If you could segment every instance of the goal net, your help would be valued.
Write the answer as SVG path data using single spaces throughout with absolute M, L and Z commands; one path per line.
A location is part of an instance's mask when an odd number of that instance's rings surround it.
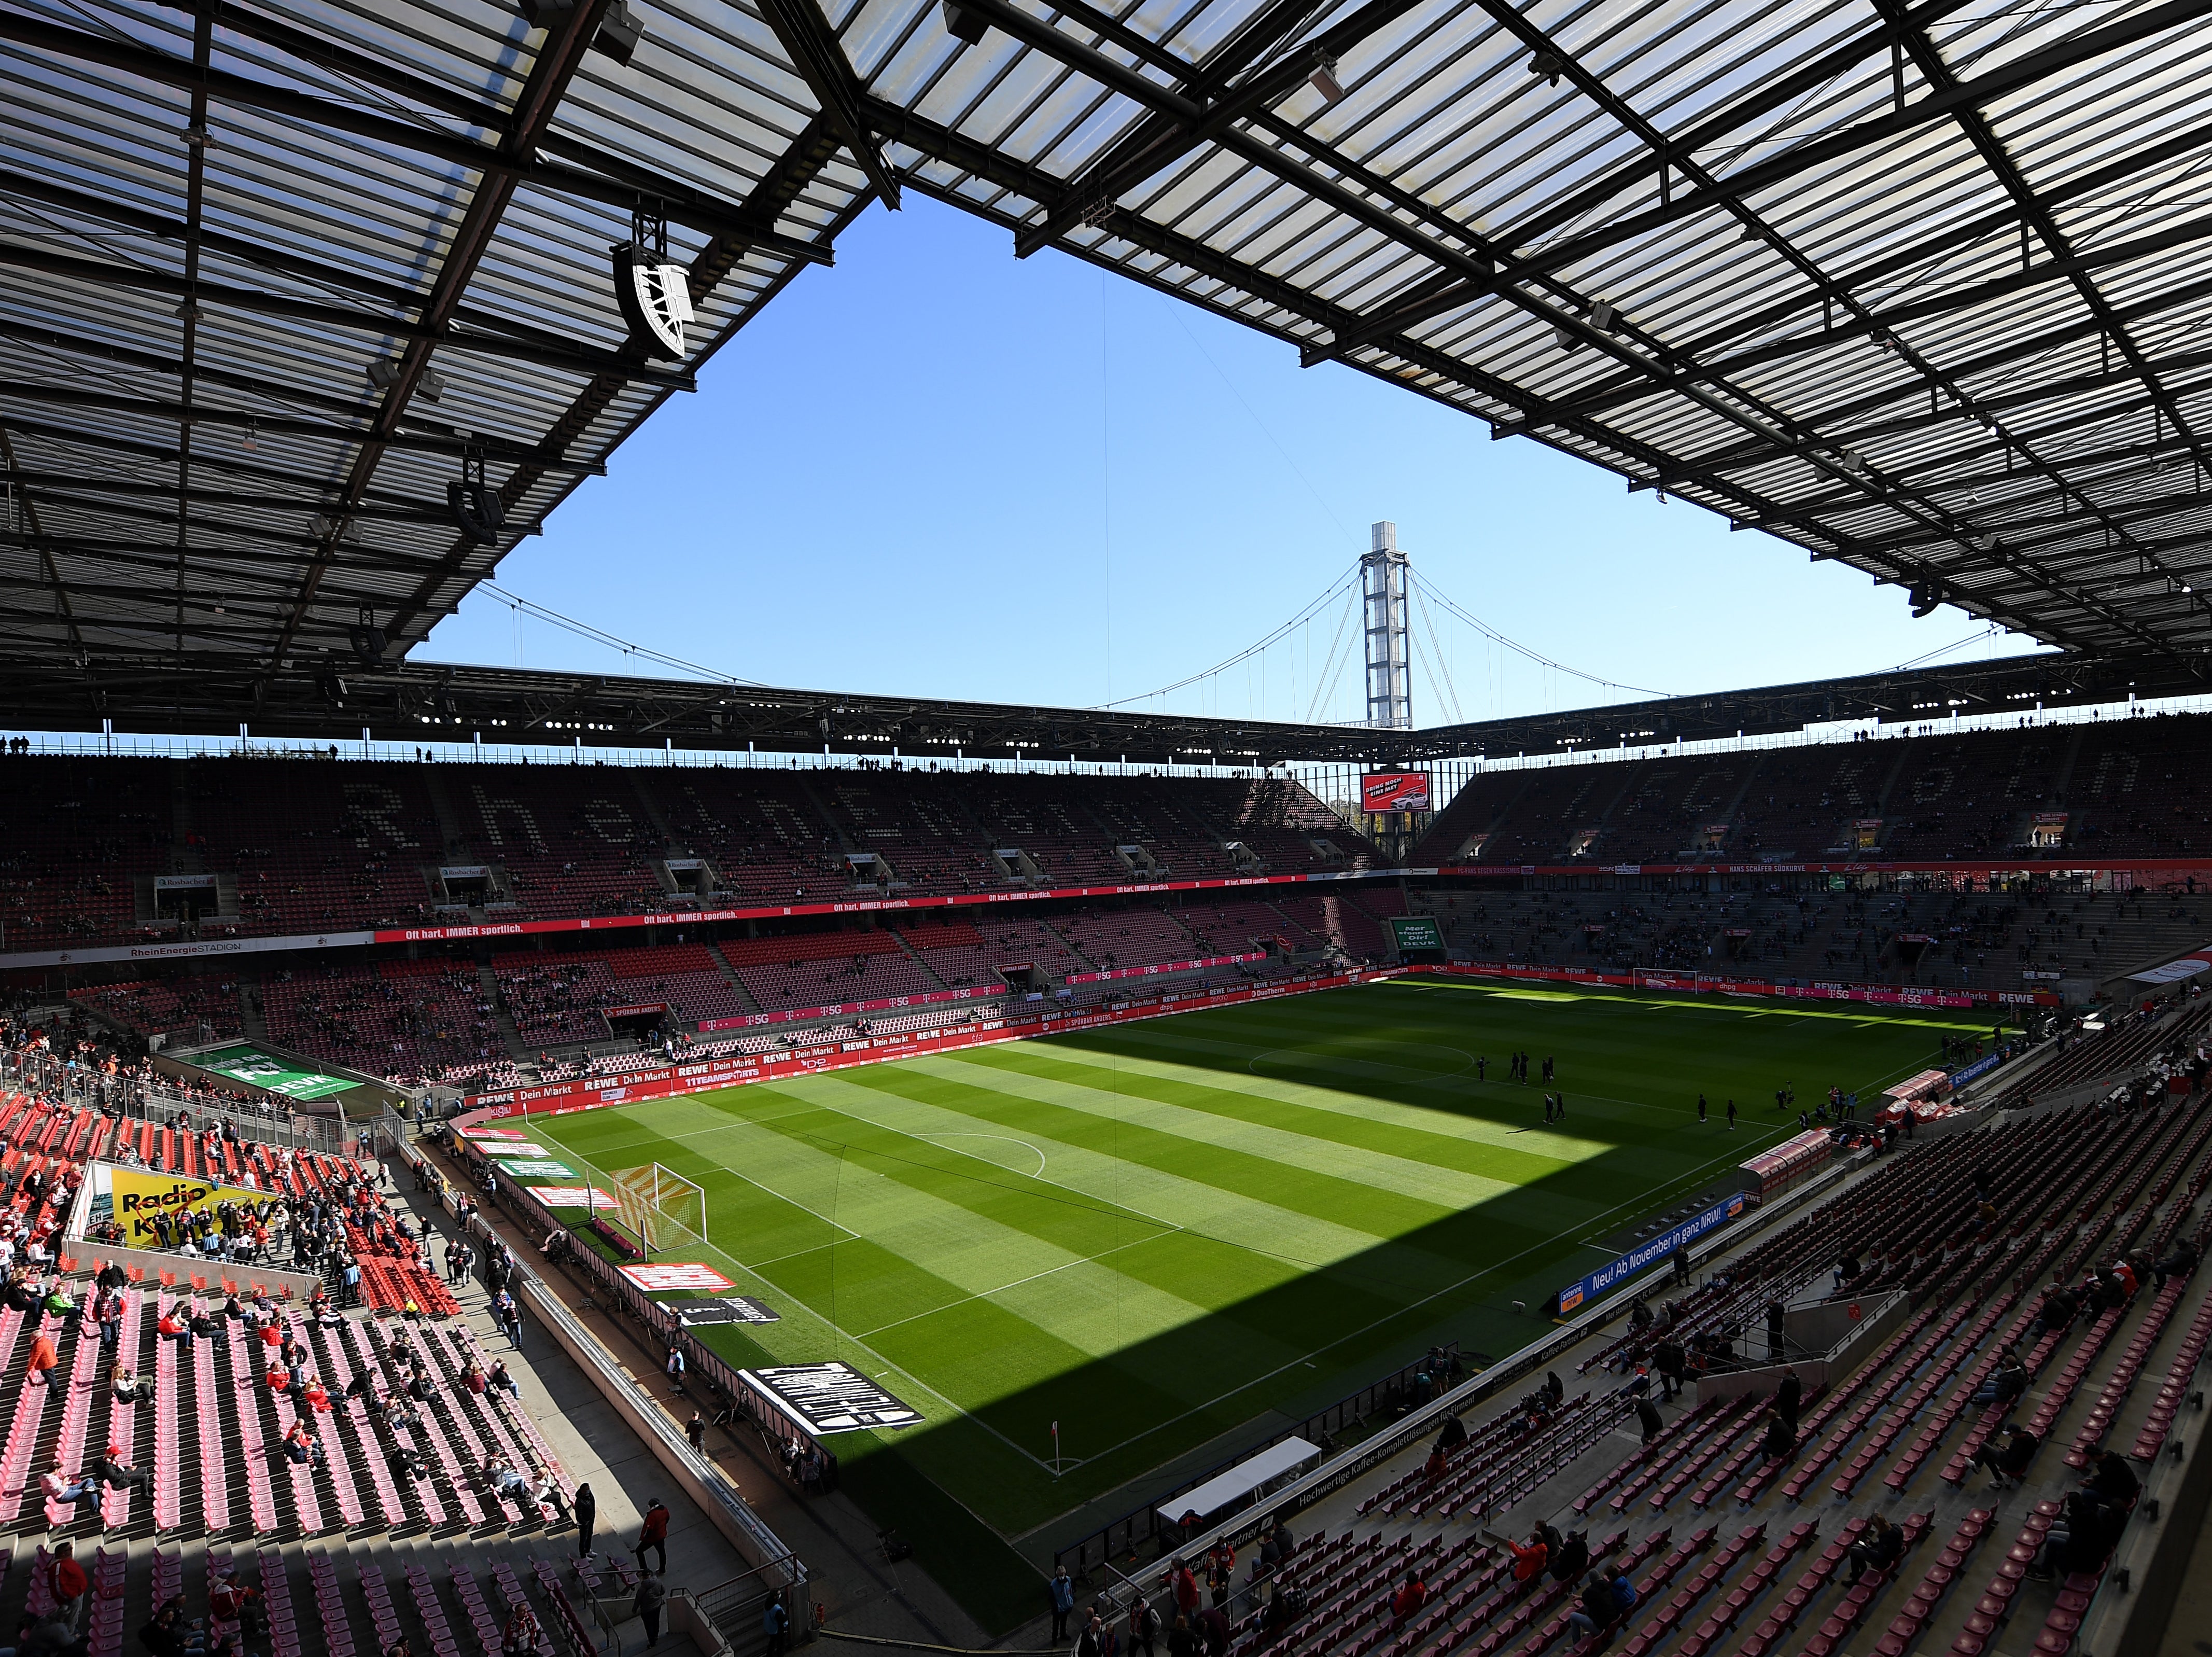
M 616 1198 L 619 1221 L 640 1239 L 648 1252 L 662 1249 L 672 1238 L 681 1237 L 707 1242 L 707 1229 L 703 1187 L 655 1161 L 641 1167 L 612 1171 L 607 1175 L 611 1193 Z

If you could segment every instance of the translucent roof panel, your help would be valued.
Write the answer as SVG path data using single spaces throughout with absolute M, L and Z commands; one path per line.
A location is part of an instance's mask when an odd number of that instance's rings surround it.
M 0 570 L 14 655 L 233 675 L 240 686 L 348 655 L 365 624 L 404 654 L 637 425 L 869 202 L 915 191 L 1001 224 L 1019 256 L 1054 247 L 1277 336 L 1309 363 L 1340 362 L 1804 547 L 2059 646 L 2094 653 L 2202 656 L 2212 642 L 2203 426 L 2212 420 L 2212 282 L 2200 254 L 2212 221 L 2212 0 L 625 0 L 0 1 Z M 608 249 L 635 234 L 659 219 L 696 310 L 684 362 L 647 357 L 615 306 Z M 506 515 L 494 539 L 461 535 L 447 491 L 480 467 Z

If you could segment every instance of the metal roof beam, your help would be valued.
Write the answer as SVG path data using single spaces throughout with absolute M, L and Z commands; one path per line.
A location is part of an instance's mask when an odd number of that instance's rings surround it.
M 1247 132 L 1231 127 L 1218 134 L 1219 145 L 1346 216 L 1462 276 L 1486 277 L 1494 267 L 1483 235 L 1449 218 L 1284 123 L 1269 126 L 1279 141 L 1304 149 L 1326 168 L 1356 180 L 1358 190 L 1322 175 Z M 1201 106 L 1006 0 L 961 0 L 964 7 L 1025 44 L 1146 107 L 1192 124 L 1203 118 Z M 1630 365 L 1646 365 L 1628 338 L 1594 328 L 1576 314 L 1553 306 L 1525 289 L 1515 287 L 1505 293 L 1506 301 Z M 1793 423 L 1787 415 L 1741 388 L 1724 386 L 1729 397 L 1711 396 L 1694 386 L 1682 390 L 1711 414 L 1762 437 Z M 1439 241 L 1407 219 L 1423 220 L 1474 249 L 1471 253 Z M 1662 358 L 1668 355 L 1664 343 L 1630 329 L 1621 331 Z M 1808 438 L 1800 440 L 1806 457 L 1816 465 L 1831 466 Z M 1369 341 L 1401 354 L 1413 348 L 1409 341 Z M 1891 504 L 1910 515 L 1916 508 L 1908 501 L 1892 498 Z M 1619 444 L 1618 434 L 1607 434 L 1607 442 Z
M 2063 509 L 2065 497 L 2081 496 L 2087 488 L 2106 486 L 2108 480 L 2100 479 L 2094 485 L 2061 481 L 2050 489 L 2039 490 L 2031 496 L 2007 498 L 2000 506 L 2008 513 L 2030 503 L 2057 498 L 2062 509 L 2030 517 L 2011 517 L 1987 521 L 1983 532 L 2002 538 L 2009 545 L 2027 548 L 2038 544 L 2030 538 L 2037 532 L 2064 526 L 2075 527 L 2097 520 Z M 2192 487 L 2185 492 L 2115 503 L 2106 509 L 2110 518 L 2131 521 L 2171 515 L 2175 512 L 2209 509 L 2203 491 Z M 1878 556 L 1932 544 L 1924 538 L 1900 538 L 1893 540 L 1861 542 L 1856 550 L 1863 556 Z
M 779 216 L 818 175 L 841 147 L 833 122 L 826 113 L 817 113 L 753 188 L 743 210 L 760 219 Z M 547 451 L 561 454 L 599 417 L 620 388 L 621 379 L 610 374 L 587 382 L 543 442 Z M 687 283 L 696 311 L 717 289 L 743 253 L 741 241 L 716 238 L 702 248 L 688 266 Z M 458 539 L 441 563 L 441 574 L 428 578 L 394 612 L 386 632 L 394 637 L 412 624 L 419 612 L 431 606 L 440 589 L 461 576 L 473 547 Z M 501 498 L 512 509 L 538 477 L 528 465 L 518 468 L 501 486 Z M 862 193 L 823 237 L 826 247 L 866 205 L 869 198 Z M 799 267 L 791 266 L 754 304 L 764 304 Z
M 622 364 L 618 355 L 573 346 L 556 347 L 509 336 L 458 332 L 449 324 L 435 326 L 254 289 L 201 281 L 133 266 L 116 265 L 18 244 L 0 242 L 0 265 L 36 271 L 96 285 L 177 295 L 204 306 L 411 342 L 416 345 L 435 344 L 588 376 L 610 371 Z M 696 389 L 691 375 L 684 370 L 651 369 L 639 364 L 632 377 L 676 389 Z M 427 295 L 412 302 L 424 305 Z
M 1350 316 L 1291 284 L 1158 225 L 1124 216 L 1112 235 L 1324 327 Z M 885 137 L 1034 202 L 1047 198 L 1054 185 L 1049 175 L 896 106 L 872 99 L 870 120 Z M 1665 455 L 1616 433 L 1553 417 L 1548 402 L 1432 349 L 1411 341 L 1394 340 L 1381 347 L 1407 363 L 1526 414 L 1532 427 L 1554 424 L 1598 442 L 1655 472 L 1672 464 Z M 1715 478 L 1706 486 L 1743 506 L 1741 515 L 1772 522 L 1798 522 L 1793 509 Z M 979 210 L 973 200 L 912 177 L 909 185 L 971 213 Z M 1376 364 L 1350 365 L 1403 387 L 1404 378 Z M 1118 271 L 1123 268 L 1090 249 L 1072 247 L 1066 251 Z M 1222 306 L 1219 313 L 1248 326 L 1261 326 L 1234 307 Z M 1832 531 L 1805 520 L 1806 531 L 1838 545 Z M 1438 397 L 1458 411 L 1482 414 L 1455 399 Z M 1161 284 L 1187 302 L 1209 303 L 1185 290 Z M 1281 330 L 1268 329 L 1297 345 L 1304 338 Z
M 900 206 L 899 181 L 877 146 L 860 107 L 866 91 L 842 46 L 814 0 L 754 0 L 755 4 L 865 175 L 887 208 L 896 211 Z
M 0 380 L 0 398 L 121 413 L 146 418 L 241 429 L 252 427 L 273 436 L 290 436 L 343 445 L 361 442 L 369 433 L 312 421 L 158 399 L 133 398 L 44 382 Z M 594 469 L 496 438 L 447 436 L 417 431 L 389 434 L 380 440 L 395 449 L 456 456 L 481 452 L 489 460 L 536 464 L 545 469 L 587 471 Z
M 2212 236 L 2212 216 L 2203 216 L 2126 243 L 2101 246 L 2093 253 L 2052 258 L 2030 268 L 1856 318 L 1814 334 L 1777 341 L 1685 372 L 1681 379 L 1721 378 L 1830 348 L 1859 338 L 1879 338 L 1903 326 L 2030 291 L 2054 282 L 2075 283 L 2096 270 L 2166 251 Z M 1594 414 L 1674 388 L 1649 376 L 1636 381 L 1625 379 L 1574 399 L 1571 405 L 1579 413 Z M 1936 256 L 1942 248 L 1933 242 L 1911 249 L 1915 264 Z M 1859 279 L 1855 276 L 1838 278 L 1838 286 L 1850 286 Z M 1960 245 L 1959 239 L 1948 236 L 1936 241 L 1946 246 Z M 2006 222 L 2017 224 L 2017 216 L 2007 216 Z M 2206 129 L 2206 140 L 2212 143 L 2212 129 Z
M 632 212 L 646 199 L 672 220 L 711 235 L 732 236 L 787 258 L 829 264 L 828 250 L 745 220 L 738 211 L 673 180 L 606 177 L 536 158 L 537 144 L 524 147 L 512 142 L 526 113 L 489 110 L 489 126 L 504 136 L 491 145 L 218 69 L 198 74 L 191 62 L 173 55 L 9 13 L 0 13 L 0 38 L 61 57 L 96 64 L 234 106 L 257 108 L 331 131 L 343 131 L 403 152 L 421 154 L 502 181 L 509 190 L 519 183 Z M 606 0 L 578 0 L 597 19 Z M 635 174 L 642 171 L 609 157 L 612 166 Z
M 1064 185 L 1057 198 L 1047 203 L 1044 220 L 1017 232 L 1016 256 L 1024 258 L 1066 235 L 1094 212 L 1110 208 L 1115 199 L 1215 138 L 1227 125 L 1267 107 L 1305 82 L 1322 61 L 1334 59 L 1414 9 L 1417 0 L 1373 0 L 1287 58 L 1265 68 L 1248 84 L 1233 84 L 1236 78 L 1315 15 L 1312 0 L 1277 0 L 1209 59 L 1188 66 L 1188 74 L 1178 74 L 1177 86 L 1204 103 L 1207 112 L 1194 125 L 1170 114 L 1155 113 Z
M 2099 323 L 2091 319 L 2068 324 L 2008 344 L 1950 368 L 1948 377 L 1959 383 L 2103 332 Z M 1925 379 L 1917 378 L 1806 415 L 1805 423 L 1826 429 L 1839 422 L 1866 416 L 1905 400 L 1926 396 Z M 1823 443 L 1844 448 L 1877 436 L 1894 435 L 1973 417 L 1967 408 L 1956 406 L 1933 413 L 1904 417 L 1879 427 L 1826 433 Z M 2114 308 L 2113 315 L 2123 321 L 2143 320 L 2212 295 L 2212 277 L 2179 287 L 2166 289 L 2130 305 Z M 1769 443 L 1723 451 L 1699 458 L 1694 464 L 1711 472 L 1728 472 L 1788 458 L 1796 452 L 1793 448 Z M 2070 387 L 2046 385 L 2024 396 L 2039 402 L 2063 393 Z M 2002 393 L 1975 403 L 1993 409 L 2005 405 L 2006 398 Z M 2130 371 L 2111 378 L 2130 380 L 2139 377 Z M 2011 402 L 2017 406 L 2023 394 L 2014 393 Z
M 302 549 L 302 556 L 287 561 L 299 567 L 309 562 L 306 553 L 322 545 L 313 534 L 213 516 L 178 505 L 88 499 L 70 494 L 46 490 L 40 496 L 57 513 L 68 513 L 81 527 L 85 520 L 173 524 L 181 521 L 214 533 L 248 537 L 276 546 Z M 363 556 L 349 561 L 350 568 L 379 568 L 399 575 L 435 567 L 434 557 L 350 541 L 345 544 Z M 194 508 L 208 502 L 208 496 L 189 485 L 181 492 Z M 451 520 L 434 527 L 447 527 Z
M 329 503 L 312 497 L 212 490 L 148 480 L 107 478 L 88 474 L 6 467 L 0 469 L 0 485 L 12 482 L 50 494 L 56 501 L 95 510 L 109 510 L 110 503 L 96 497 L 113 496 L 175 498 L 187 494 L 194 503 L 319 515 Z M 354 516 L 401 522 L 432 523 L 442 527 L 451 521 L 444 503 L 394 504 L 380 500 L 356 508 Z
M 270 655 L 271 667 L 280 667 L 315 596 L 344 527 L 346 507 L 371 484 L 385 453 L 400 445 L 400 428 L 428 369 L 430 345 L 418 339 L 404 352 L 368 432 L 359 436 L 352 466 L 334 514 L 337 521 L 325 541 L 325 562 L 307 570 L 292 616 L 281 629 Z M 551 120 L 590 44 L 595 39 L 609 0 L 577 0 L 555 27 L 546 31 L 519 100 L 514 119 L 500 143 L 502 154 L 511 159 L 527 158 Z M 493 241 L 516 187 L 516 174 L 493 172 L 483 174 L 446 247 L 421 316 L 424 326 L 441 330 L 449 322 Z
M 412 285 L 380 281 L 330 262 L 303 257 L 202 226 L 195 233 L 200 247 L 249 265 L 298 278 L 319 290 L 341 290 L 391 311 L 411 313 L 423 302 L 424 290 Z M 0 177 L 0 198 L 14 196 L 53 206 L 79 216 L 135 230 L 146 237 L 182 243 L 189 235 L 185 222 L 144 210 L 118 198 L 92 195 L 25 174 Z M 580 347 L 574 337 L 466 305 L 456 308 L 453 320 L 471 331 L 538 345 L 573 361 L 590 348 Z
M 174 446 L 82 430 L 50 423 L 27 420 L 12 414 L 0 413 L 0 428 L 66 447 L 88 448 L 143 460 L 152 465 L 174 466 L 179 455 Z M 199 454 L 194 457 L 195 466 L 222 471 L 239 478 L 258 478 L 291 488 L 317 487 L 313 481 L 278 468 L 241 460 L 231 455 Z M 370 498 L 389 504 L 414 505 L 414 501 L 393 490 L 372 490 Z M 605 465 L 578 468 L 585 475 L 605 475 Z M 318 509 L 328 511 L 329 502 Z
M 1546 244 L 1551 232 L 1594 211 L 1633 177 L 1624 173 L 1596 201 L 1578 194 L 1571 214 L 1565 203 L 1529 223 L 1501 230 L 1495 238 L 1499 246 L 1541 249 L 1502 264 L 1494 276 L 1431 295 L 1417 307 L 1374 314 L 1352 324 L 1352 333 L 1400 331 L 1484 297 L 1502 293 L 1534 277 L 1588 259 L 1600 253 L 1677 222 L 1716 210 L 1741 210 L 1745 199 L 1811 170 L 1930 123 L 1949 119 L 1956 108 L 1978 107 L 2158 33 L 2190 23 L 2212 9 L 2212 0 L 2172 0 L 2038 53 L 2027 54 L 1984 76 L 1868 121 L 1804 142 L 1765 161 L 1757 162 L 1589 231 Z M 1708 142 L 1692 133 L 1667 143 L 1668 162 L 1651 156 L 1638 164 L 1641 176 L 1651 176 L 1662 165 L 1680 166 L 1694 145 Z M 1511 9 L 1492 4 L 1492 15 Z M 1354 348 L 1349 338 L 1338 350 Z

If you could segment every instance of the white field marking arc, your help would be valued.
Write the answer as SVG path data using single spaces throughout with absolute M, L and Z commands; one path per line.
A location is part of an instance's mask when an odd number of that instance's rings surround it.
M 1047 1162 L 1045 1153 L 1032 1142 L 1011 1136 L 976 1132 L 947 1131 L 917 1133 L 916 1137 L 931 1142 L 946 1138 L 991 1139 L 1019 1145 L 1036 1156 L 1038 1162 L 1037 1171 L 1030 1178 L 1042 1179 Z M 989 1161 L 977 1156 L 978 1161 Z M 1006 1169 L 1010 1173 L 1017 1170 Z

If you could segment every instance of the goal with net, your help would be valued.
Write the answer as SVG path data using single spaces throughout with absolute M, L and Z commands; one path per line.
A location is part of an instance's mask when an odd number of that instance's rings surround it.
M 608 1176 L 620 1223 L 638 1238 L 649 1253 L 667 1247 L 672 1241 L 708 1241 L 703 1187 L 657 1162 L 611 1172 Z

